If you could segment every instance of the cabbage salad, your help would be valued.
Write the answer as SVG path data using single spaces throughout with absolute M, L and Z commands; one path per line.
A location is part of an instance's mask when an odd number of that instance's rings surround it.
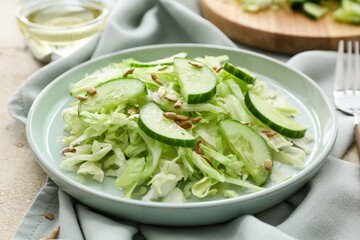
M 242 190 L 247 193 L 264 190 L 270 180 L 285 181 L 277 168 L 282 164 L 291 165 L 298 169 L 306 168 L 304 158 L 311 152 L 307 145 L 312 139 L 303 126 L 294 120 L 300 113 L 293 107 L 288 105 L 286 98 L 277 91 L 267 89 L 267 84 L 245 69 L 231 64 L 227 56 L 208 56 L 191 59 L 183 52 L 170 57 L 150 62 L 143 62 L 133 59 L 125 59 L 119 63 L 113 63 L 88 75 L 70 87 L 70 93 L 74 99 L 71 105 L 62 112 L 66 134 L 62 137 L 64 158 L 61 164 L 63 170 L 75 172 L 81 182 L 94 180 L 101 183 L 106 176 L 116 178 L 115 187 L 119 188 L 119 195 L 126 198 L 176 203 L 180 203 L 196 199 L 229 198 L 238 196 Z M 290 130 L 281 125 L 294 126 Z

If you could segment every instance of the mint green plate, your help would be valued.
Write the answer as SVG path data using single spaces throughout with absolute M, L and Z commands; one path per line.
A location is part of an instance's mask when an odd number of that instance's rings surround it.
M 276 204 L 293 194 L 316 174 L 334 145 L 337 131 L 335 112 L 332 104 L 322 91 L 310 78 L 299 72 L 288 67 L 282 63 L 262 55 L 237 49 L 207 45 L 185 44 L 178 44 L 174 45 L 159 45 L 129 49 L 95 59 L 80 65 L 65 73 L 56 79 L 43 90 L 34 103 L 29 113 L 27 125 L 27 135 L 28 141 L 39 163 L 53 181 L 63 190 L 73 197 L 87 205 L 112 215 L 139 222 L 152 224 L 181 226 L 188 225 L 201 225 L 222 222 L 244 214 L 253 214 L 259 212 Z M 59 139 L 66 134 L 63 130 L 64 124 L 61 113 L 72 101 L 69 91 L 70 84 L 79 80 L 87 73 L 91 73 L 100 68 L 114 62 L 119 62 L 125 58 L 134 58 L 144 61 L 149 61 L 186 51 L 192 57 L 210 55 L 215 56 L 225 54 L 229 56 L 231 63 L 244 67 L 255 73 L 260 79 L 266 81 L 270 88 L 279 90 L 288 97 L 289 103 L 297 108 L 301 114 L 299 121 L 309 127 L 309 132 L 314 136 L 314 140 L 309 146 L 313 151 L 306 159 L 307 168 L 299 172 L 290 166 L 282 165 L 281 168 L 285 175 L 295 175 L 287 181 L 279 183 L 274 179 L 271 180 L 264 191 L 247 194 L 241 193 L 239 197 L 228 199 L 207 199 L 196 202 L 192 200 L 182 204 L 175 204 L 126 199 L 122 197 L 122 192 L 114 186 L 114 178 L 107 177 L 102 184 L 90 180 L 84 184 L 78 183 L 75 173 L 62 171 L 59 166 L 63 158 L 61 151 L 64 147 Z

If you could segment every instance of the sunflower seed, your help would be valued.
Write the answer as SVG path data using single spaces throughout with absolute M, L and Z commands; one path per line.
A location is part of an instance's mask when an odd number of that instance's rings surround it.
M 182 122 L 178 125 L 181 127 L 185 129 L 188 129 L 192 127 L 192 125 L 191 121 L 185 121 L 183 122 Z
M 164 65 L 157 69 L 158 71 L 162 71 L 170 67 L 168 65 Z
M 160 85 L 163 85 L 164 84 L 158 77 L 155 73 L 152 73 L 151 76 L 152 80 L 156 83 Z
M 129 108 L 131 109 L 128 109 L 127 114 L 130 115 L 136 114 L 137 110 L 133 108 Z
M 198 122 L 202 119 L 202 116 L 197 116 L 199 117 L 194 117 L 196 118 L 192 119 L 192 123 L 194 124 Z
M 175 102 L 174 103 L 178 101 L 178 99 L 176 95 L 166 95 L 164 98 L 169 101 L 171 102 Z
M 193 66 L 200 68 L 201 68 L 205 65 L 202 63 L 193 61 L 189 61 L 188 63 Z
M 265 162 L 264 167 L 265 165 L 265 169 L 269 171 L 272 170 L 272 161 L 270 159 L 266 159 Z
M 181 101 L 177 101 L 174 105 L 174 108 L 181 108 L 183 104 Z
M 180 121 L 184 121 L 189 120 L 189 117 L 184 115 L 176 115 L 176 116 L 175 120 Z
M 161 99 L 165 96 L 166 92 L 166 88 L 164 87 L 160 87 L 158 90 L 158 97 Z
M 169 119 L 176 120 L 177 114 L 173 112 L 166 112 L 162 114 L 164 115 L 163 116 Z
M 264 134 L 268 137 L 271 137 L 275 135 L 276 134 L 278 133 L 272 130 L 264 130 L 260 132 Z
M 44 215 L 47 219 L 52 220 L 54 219 L 54 215 L 51 213 L 47 213 L 49 212 L 45 213 Z
M 76 96 L 77 99 L 81 101 L 86 101 L 88 98 L 84 96 L 80 95 Z
M 123 76 L 124 78 L 131 74 L 133 74 L 133 73 L 135 69 L 133 68 L 130 69 L 125 72 Z
M 87 87 L 86 88 L 86 92 L 91 96 L 95 95 L 97 92 L 97 91 L 94 87 L 90 86 L 89 86 Z

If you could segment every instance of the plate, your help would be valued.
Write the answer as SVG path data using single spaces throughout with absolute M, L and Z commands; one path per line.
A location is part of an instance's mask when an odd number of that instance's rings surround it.
M 158 45 L 129 49 L 101 57 L 82 64 L 63 74 L 57 78 L 42 91 L 33 104 L 29 113 L 26 129 L 29 144 L 39 163 L 51 179 L 64 191 L 84 204 L 109 214 L 142 223 L 178 226 L 189 226 L 219 223 L 244 214 L 253 214 L 266 209 L 280 202 L 294 193 L 315 175 L 331 150 L 335 141 L 337 130 L 333 105 L 318 86 L 310 78 L 278 61 L 262 55 L 237 49 L 210 45 L 186 44 L 176 44 L 172 45 Z M 59 166 L 63 158 L 61 151 L 63 147 L 59 137 L 64 136 L 64 124 L 61 113 L 63 109 L 68 107 L 73 98 L 69 94 L 69 88 L 70 84 L 79 80 L 87 73 L 91 73 L 100 68 L 114 62 L 119 62 L 123 59 L 132 57 L 144 61 L 149 61 L 186 51 L 190 57 L 210 55 L 215 56 L 227 54 L 233 64 L 245 67 L 256 74 L 258 78 L 267 82 L 270 88 L 279 89 L 288 97 L 289 103 L 297 108 L 301 114 L 299 121 L 308 126 L 310 133 L 314 135 L 314 140 L 311 146 L 312 152 L 306 159 L 307 167 L 294 175 L 291 179 L 270 187 L 266 190 L 245 195 L 230 199 L 219 199 L 210 201 L 190 202 L 179 204 L 152 202 L 121 198 L 121 191 L 114 186 L 115 179 L 108 177 L 101 184 L 91 180 L 85 184 L 79 183 L 75 174 L 61 170 Z M 283 170 L 289 174 L 290 167 Z

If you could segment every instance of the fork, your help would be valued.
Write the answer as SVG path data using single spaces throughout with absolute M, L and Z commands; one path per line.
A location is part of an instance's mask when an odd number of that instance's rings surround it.
M 347 51 L 348 52 L 344 53 L 344 42 L 342 39 L 339 43 L 336 66 L 334 84 L 334 89 L 333 94 L 335 105 L 338 109 L 346 114 L 354 116 L 355 132 L 356 141 L 360 158 L 360 155 L 360 89 L 360 71 L 359 60 L 360 56 L 359 51 L 359 43 L 357 40 L 354 44 L 350 41 L 347 42 Z M 353 44 L 354 46 L 354 55 L 353 52 Z

